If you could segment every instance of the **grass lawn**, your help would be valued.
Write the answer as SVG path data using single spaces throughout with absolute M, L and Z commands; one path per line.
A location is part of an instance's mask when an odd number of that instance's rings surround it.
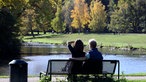
M 83 44 L 87 45 L 89 39 L 96 39 L 98 43 L 98 45 L 107 46 L 125 47 L 129 47 L 131 46 L 137 48 L 146 48 L 146 34 L 122 34 L 118 35 L 108 34 L 82 34 L 84 33 L 78 34 L 79 33 L 73 34 L 53 34 L 49 33 L 47 34 L 41 34 L 34 37 L 36 38 L 34 38 L 31 36 L 24 36 L 23 40 L 27 42 L 34 42 L 49 43 L 59 44 L 66 43 L 68 41 L 79 39 L 80 39 L 85 43 Z

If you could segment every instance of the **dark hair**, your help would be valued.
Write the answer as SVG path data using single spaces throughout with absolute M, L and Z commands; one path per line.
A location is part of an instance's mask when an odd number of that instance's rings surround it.
M 83 42 L 80 40 L 76 40 L 74 45 L 74 49 L 79 52 L 83 52 L 84 46 Z

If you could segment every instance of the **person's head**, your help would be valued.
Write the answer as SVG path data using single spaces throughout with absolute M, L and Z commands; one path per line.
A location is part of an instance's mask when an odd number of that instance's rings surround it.
M 76 40 L 74 44 L 74 47 L 76 51 L 83 52 L 84 46 L 83 42 L 80 40 Z
M 89 42 L 89 48 L 91 49 L 96 48 L 97 44 L 95 39 L 90 39 Z

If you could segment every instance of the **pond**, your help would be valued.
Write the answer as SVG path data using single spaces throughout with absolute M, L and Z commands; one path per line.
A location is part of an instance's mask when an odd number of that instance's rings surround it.
M 28 75 L 34 75 L 39 76 L 40 71 L 46 71 L 47 65 L 49 59 L 67 59 L 71 57 L 71 55 L 69 51 L 66 46 L 60 45 L 56 46 L 58 45 L 39 45 L 33 44 L 35 45 L 29 45 L 23 46 L 21 52 L 23 56 L 22 60 L 23 59 L 26 60 L 27 64 L 28 62 Z M 138 51 L 123 51 L 107 49 L 100 49 L 100 50 L 103 54 L 104 59 L 119 60 L 120 62 L 120 73 L 123 72 L 124 72 L 124 74 L 143 73 L 146 73 L 146 68 L 145 70 L 146 64 L 146 55 L 142 53 L 144 52 Z M 7 64 L 6 66 L 0 67 L 0 75 L 8 75 L 9 73 L 9 67 Z M 85 50 L 86 51 L 88 51 L 88 47 L 86 45 Z M 138 55 L 133 55 L 133 54 L 137 54 Z M 117 74 L 117 71 L 116 72 Z
M 119 55 L 104 55 L 106 54 L 103 55 L 104 59 L 112 59 L 119 60 L 120 62 L 120 73 L 123 72 L 125 73 L 123 74 L 127 74 L 140 73 L 146 73 L 146 68 L 145 70 L 146 64 L 145 65 L 146 61 L 146 55 L 136 56 Z M 28 74 L 31 75 L 39 75 L 40 71 L 46 71 L 47 65 L 48 60 L 51 59 L 67 59 L 71 57 L 71 56 L 69 53 L 68 55 L 60 54 L 61 55 L 56 55 L 40 56 L 27 56 L 23 58 L 33 60 L 31 61 L 27 61 L 29 70 L 28 69 Z M 116 72 L 117 74 L 117 69 Z

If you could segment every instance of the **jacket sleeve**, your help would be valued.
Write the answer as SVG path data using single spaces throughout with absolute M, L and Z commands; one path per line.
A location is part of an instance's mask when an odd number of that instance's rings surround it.
M 69 43 L 68 48 L 72 54 L 73 52 L 74 54 L 74 49 Z

